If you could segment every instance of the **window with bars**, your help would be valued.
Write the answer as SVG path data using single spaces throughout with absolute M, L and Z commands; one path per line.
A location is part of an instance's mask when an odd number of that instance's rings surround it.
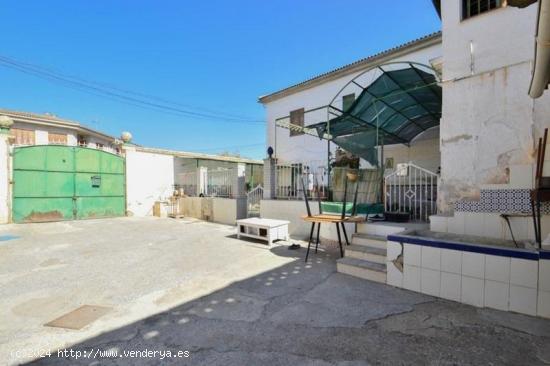
M 96 143 L 95 146 L 96 144 L 96 149 L 100 150 L 104 150 L 104 144 L 100 143 Z
M 88 143 L 85 137 L 81 135 L 78 135 L 78 146 L 83 147 L 87 147 Z
M 290 112 L 290 123 L 293 125 L 297 126 L 304 127 L 304 116 L 305 112 L 304 108 L 300 108 L 302 109 L 295 110 Z M 290 136 L 295 136 L 304 134 L 304 132 L 300 130 L 295 130 L 291 128 L 290 131 Z
M 20 129 L 16 128 L 11 128 L 10 133 L 11 135 L 15 137 L 14 145 L 34 145 L 35 143 L 35 131 L 33 130 Z
M 503 4 L 503 0 L 462 0 L 462 18 L 463 20 L 495 9 L 500 8 Z
M 48 133 L 48 143 L 50 144 L 63 145 L 67 145 L 67 135 L 65 134 L 52 133 Z

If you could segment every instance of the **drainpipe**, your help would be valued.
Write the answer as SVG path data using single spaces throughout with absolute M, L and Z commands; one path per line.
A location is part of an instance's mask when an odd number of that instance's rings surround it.
M 529 95 L 533 98 L 539 98 L 547 87 L 550 80 L 550 0 L 539 0 L 538 11 L 536 37 L 535 39 L 536 43 L 533 75 L 529 91 Z

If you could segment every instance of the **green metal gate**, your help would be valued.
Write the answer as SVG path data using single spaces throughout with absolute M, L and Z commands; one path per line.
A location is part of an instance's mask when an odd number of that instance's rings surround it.
M 40 222 L 121 216 L 125 216 L 125 163 L 122 157 L 99 150 L 80 147 L 46 145 L 14 148 L 13 157 L 13 221 L 18 223 L 27 222 Z

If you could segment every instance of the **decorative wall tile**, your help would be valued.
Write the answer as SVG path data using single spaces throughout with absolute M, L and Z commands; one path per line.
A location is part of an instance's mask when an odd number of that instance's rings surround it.
M 404 270 L 403 287 L 409 290 L 419 292 L 421 291 L 421 274 L 420 267 L 405 265 L 404 266 Z
M 423 245 L 421 253 L 421 267 L 439 271 L 441 268 L 441 250 L 442 249 L 424 246 Z
M 421 250 L 422 246 L 411 244 L 404 244 L 404 258 L 403 256 L 404 264 L 407 265 L 420 266 L 421 264 Z
M 550 292 L 543 291 L 538 291 L 538 296 L 537 315 L 546 318 L 550 318 Z
M 537 288 L 538 276 L 538 261 L 527 260 L 523 259 L 515 258 L 511 258 L 510 281 L 511 284 L 516 285 L 533 288 Z
M 461 275 L 452 273 L 441 272 L 441 280 L 440 297 L 450 300 L 460 302 L 461 298 Z
M 524 287 L 520 286 L 510 285 L 510 301 L 509 310 L 514 311 L 520 313 L 531 315 L 536 315 L 537 309 L 537 291 L 536 289 Z
M 441 271 L 439 271 L 423 268 L 421 270 L 421 291 L 422 293 L 434 296 L 439 296 L 440 292 Z
M 539 283 L 538 281 L 539 290 L 543 291 L 550 292 L 550 260 L 540 260 L 539 263 Z
M 462 259 L 462 275 L 483 279 L 484 279 L 485 275 L 485 256 L 484 254 L 468 252 L 463 252 Z
M 484 280 L 482 279 L 462 276 L 461 297 L 461 301 L 467 304 L 479 307 L 484 307 Z
M 393 262 L 388 261 L 387 263 L 386 261 L 387 271 L 387 284 L 392 286 L 399 287 L 403 287 L 403 274 L 393 263 Z
M 485 270 L 485 277 L 487 280 L 498 281 L 503 282 L 508 284 L 510 281 L 510 266 L 511 260 L 509 257 L 505 257 L 490 255 L 486 255 Z
M 462 251 L 447 249 L 441 249 L 441 271 L 458 274 L 460 275 L 462 272 L 461 267 L 462 269 L 462 256 L 463 252 Z
M 509 284 L 496 281 L 485 280 L 485 284 L 484 303 L 486 307 L 488 307 L 500 310 L 507 311 L 509 306 Z
M 482 189 L 480 193 L 480 199 L 475 201 L 473 200 L 462 200 L 455 203 L 455 211 L 470 212 L 484 212 L 507 213 L 531 213 L 530 194 L 530 189 Z M 541 207 L 541 214 L 550 215 L 550 202 L 544 202 Z

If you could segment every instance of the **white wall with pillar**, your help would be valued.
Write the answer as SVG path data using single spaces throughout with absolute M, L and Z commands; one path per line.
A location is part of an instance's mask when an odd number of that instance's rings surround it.
M 140 151 L 134 146 L 126 144 L 122 148 L 126 161 L 126 194 L 128 215 L 137 216 L 149 216 L 153 215 L 153 207 L 156 201 L 164 201 L 172 196 L 174 187 L 174 157 L 170 155 L 153 153 Z

